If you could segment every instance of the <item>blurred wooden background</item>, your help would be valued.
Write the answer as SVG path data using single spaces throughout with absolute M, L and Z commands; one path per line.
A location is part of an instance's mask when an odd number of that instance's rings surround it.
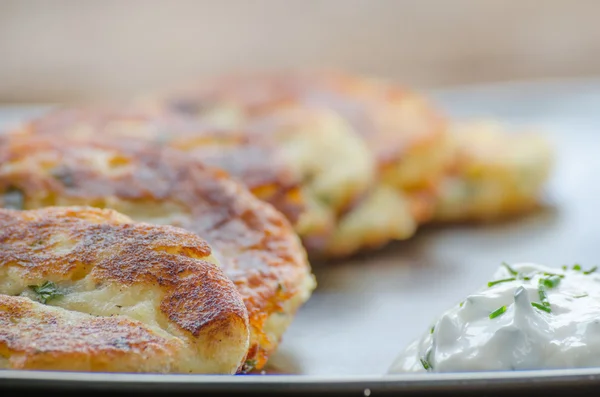
M 197 76 L 239 69 L 338 67 L 392 78 L 411 86 L 432 87 L 520 79 L 540 79 L 600 75 L 600 0 L 223 0 L 97 0 L 0 0 L 0 102 L 40 102 L 125 97 L 139 91 L 149 90 Z

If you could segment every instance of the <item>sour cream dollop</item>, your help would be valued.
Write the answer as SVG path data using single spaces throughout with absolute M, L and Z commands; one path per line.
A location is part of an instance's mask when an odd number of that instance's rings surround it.
M 556 268 L 529 263 L 510 265 L 504 264 L 497 270 L 487 285 L 444 313 L 422 337 L 410 344 L 391 366 L 389 373 L 517 370 L 594 367 L 600 366 L 600 270 L 584 268 L 578 265 Z

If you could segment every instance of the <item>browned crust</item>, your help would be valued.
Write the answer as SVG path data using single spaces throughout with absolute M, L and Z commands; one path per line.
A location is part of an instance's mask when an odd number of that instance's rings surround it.
M 350 124 L 374 154 L 379 172 L 373 181 L 371 189 L 351 198 L 338 215 L 338 220 L 351 210 L 379 184 L 389 184 L 410 197 L 416 220 L 421 223 L 430 219 L 435 208 L 435 187 L 443 178 L 450 160 L 449 155 L 406 180 L 399 175 L 418 157 L 446 151 L 447 119 L 428 99 L 414 91 L 390 82 L 336 71 L 317 72 L 293 72 L 232 74 L 197 82 L 155 98 L 154 106 L 189 116 L 202 117 L 214 108 L 233 107 L 242 113 L 245 123 L 250 126 L 264 126 L 263 120 L 279 113 L 288 106 L 297 106 L 332 110 Z M 320 249 L 329 236 L 303 236 L 309 251 L 321 255 Z M 353 252 L 359 251 L 362 247 L 356 247 Z
M 413 91 L 386 81 L 374 80 L 363 76 L 334 71 L 296 72 L 231 74 L 192 84 L 163 96 L 158 106 L 180 114 L 199 116 L 216 106 L 238 106 L 249 120 L 276 112 L 281 108 L 292 104 L 304 106 L 330 109 L 336 112 L 352 125 L 374 152 L 382 168 L 402 160 L 403 156 L 414 147 L 446 133 L 446 118 L 425 98 Z
M 105 106 L 85 106 L 58 108 L 41 117 L 23 125 L 21 129 L 12 131 L 13 134 L 30 134 L 65 137 L 72 139 L 84 140 L 90 138 L 117 139 L 122 142 L 130 141 L 134 144 L 141 140 L 157 146 L 165 146 L 191 153 L 205 164 L 225 170 L 234 178 L 241 181 L 258 197 L 272 204 L 294 224 L 306 207 L 300 191 L 300 182 L 285 159 L 281 155 L 280 148 L 262 134 L 244 130 L 219 128 L 193 118 L 188 118 L 160 111 L 142 110 L 125 106 L 107 105 Z
M 351 122 L 374 152 L 382 167 L 400 161 L 412 149 L 421 145 L 428 146 L 446 132 L 446 119 L 425 98 L 416 92 L 385 81 L 378 81 L 359 76 L 336 72 L 318 73 L 311 88 L 316 91 L 313 101 L 333 107 Z
M 92 139 L 78 141 L 52 136 L 12 136 L 0 144 L 0 194 L 16 188 L 24 195 L 24 208 L 34 208 L 45 205 L 63 205 L 84 204 L 99 207 L 110 207 L 126 214 L 132 209 L 131 204 L 150 205 L 157 211 L 163 210 L 169 214 L 176 208 L 184 215 L 176 219 L 162 219 L 158 216 L 150 217 L 151 222 L 168 222 L 194 232 L 206 239 L 214 250 L 227 276 L 233 281 L 244 300 L 250 319 L 252 344 L 248 359 L 256 361 L 257 367 L 261 368 L 278 341 L 270 341 L 263 331 L 264 322 L 269 315 L 280 310 L 283 304 L 297 294 L 304 293 L 303 284 L 311 275 L 305 252 L 288 221 L 270 205 L 257 199 L 241 185 L 229 179 L 225 172 L 210 168 L 178 151 L 146 145 L 134 145 L 130 142 L 118 143 Z M 108 171 L 93 160 L 104 157 Z M 141 214 L 128 214 L 137 219 Z
M 22 274 L 29 280 L 44 279 L 55 282 L 78 280 L 89 274 L 96 283 L 112 282 L 127 286 L 136 284 L 157 285 L 164 294 L 160 307 L 161 312 L 182 330 L 196 337 L 208 324 L 226 320 L 233 314 L 243 319 L 248 315 L 235 288 L 219 268 L 203 259 L 212 254 L 209 245 L 196 235 L 174 227 L 119 222 L 108 210 L 67 208 L 46 208 L 24 212 L 0 209 L 0 263 L 4 266 L 18 266 Z M 66 236 L 73 245 L 67 253 L 54 248 L 59 243 L 54 236 Z
M 142 371 L 146 368 L 167 368 L 172 364 L 170 356 L 176 342 L 159 336 L 140 323 L 123 317 L 96 317 L 75 313 L 76 322 L 63 311 L 53 309 L 25 298 L 0 295 L 0 358 L 5 357 L 13 369 L 64 370 L 114 371 L 119 370 Z

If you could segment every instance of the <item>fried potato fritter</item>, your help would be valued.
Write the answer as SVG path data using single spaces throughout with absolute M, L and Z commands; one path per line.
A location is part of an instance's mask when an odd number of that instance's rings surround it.
M 247 311 L 235 286 L 223 273 L 208 244 L 193 233 L 174 227 L 135 223 L 127 217 L 112 210 L 83 207 L 49 207 L 44 209 L 25 211 L 0 209 L 0 358 L 0 368 L 52 370 L 201 373 L 234 374 L 243 364 L 249 346 L 249 327 Z
M 260 117 L 247 124 L 246 128 L 252 133 L 258 133 L 270 137 L 280 149 L 292 168 L 298 176 L 308 208 L 296 224 L 296 230 L 301 236 L 305 246 L 313 256 L 319 256 L 327 252 L 339 225 L 339 219 L 362 199 L 368 193 L 376 173 L 376 165 L 372 154 L 358 135 L 345 120 L 334 112 L 324 109 L 302 107 L 296 104 L 278 106 L 278 110 Z
M 335 228 L 338 215 L 356 201 L 368 187 L 374 175 L 374 162 L 368 149 L 342 118 L 330 111 L 283 105 L 271 118 L 266 116 L 251 125 L 235 126 L 231 123 L 227 126 L 208 120 L 203 121 L 158 109 L 135 109 L 112 106 L 94 107 L 60 108 L 28 123 L 11 134 L 61 136 L 81 140 L 93 137 L 122 140 L 139 140 L 183 151 L 206 164 L 225 170 L 234 178 L 242 182 L 259 198 L 272 204 L 287 217 L 310 250 L 318 250 L 329 239 Z
M 322 129 L 305 123 L 306 127 L 301 129 L 307 143 L 303 148 L 306 158 L 310 157 L 317 172 L 303 174 L 303 185 L 310 185 L 312 180 L 334 164 L 337 169 L 343 169 L 357 163 L 364 163 L 362 177 L 353 182 L 336 183 L 339 177 L 334 173 L 326 179 L 330 192 L 329 197 L 341 196 L 343 200 L 327 202 L 328 213 L 333 215 L 333 229 L 327 238 L 314 243 L 307 234 L 300 231 L 310 252 L 319 256 L 330 257 L 347 256 L 365 248 L 375 248 L 391 240 L 411 237 L 420 223 L 428 221 L 433 214 L 437 186 L 450 162 L 450 153 L 446 134 L 447 120 L 424 98 L 414 92 L 396 87 L 389 82 L 341 73 L 281 73 L 222 76 L 177 89 L 156 98 L 148 97 L 139 100 L 140 107 L 160 109 L 218 123 L 226 127 L 261 126 L 264 119 L 285 120 L 288 126 L 300 121 L 288 119 L 288 109 L 302 109 L 303 113 L 328 112 L 339 118 L 338 128 Z M 319 140 L 309 140 L 311 128 L 319 131 L 318 136 L 330 135 L 329 141 L 338 143 L 325 145 Z M 378 211 L 384 208 L 395 209 L 395 216 L 388 220 Z M 346 150 L 345 145 L 356 140 L 360 149 Z M 279 135 L 284 136 L 295 129 L 281 129 Z M 347 185 L 358 187 L 348 191 Z M 344 151 L 349 155 L 341 156 Z
M 250 345 L 244 370 L 263 367 L 268 357 L 276 348 L 282 335 L 298 309 L 309 297 L 315 286 L 315 281 L 300 241 L 285 217 L 270 205 L 256 198 L 240 184 L 230 179 L 224 171 L 209 167 L 178 150 L 150 145 L 142 141 L 95 138 L 79 139 L 50 135 L 16 135 L 5 136 L 0 143 L 0 198 L 2 206 L 29 209 L 51 206 L 89 205 L 94 207 L 115 209 L 137 221 L 178 226 L 196 233 L 208 242 L 223 271 L 234 283 L 242 297 L 248 312 L 250 327 Z
M 554 161 L 553 149 L 548 141 L 541 134 L 529 131 L 512 131 L 506 126 L 499 122 L 491 120 L 473 120 L 454 124 L 451 131 L 454 162 L 449 174 L 441 184 L 434 221 L 439 222 L 490 221 L 525 213 L 539 206 L 544 186 L 550 174 Z
M 305 210 L 306 205 L 297 176 L 279 147 L 259 134 L 249 134 L 245 131 L 233 128 L 224 128 L 211 124 L 188 118 L 176 117 L 172 114 L 152 112 L 112 105 L 65 107 L 57 108 L 40 117 L 23 124 L 20 128 L 10 131 L 11 134 L 39 135 L 64 137 L 81 141 L 100 138 L 122 142 L 142 140 L 156 146 L 165 146 L 192 153 L 205 164 L 226 170 L 231 176 L 241 181 L 261 199 L 272 204 L 292 222 L 296 222 Z

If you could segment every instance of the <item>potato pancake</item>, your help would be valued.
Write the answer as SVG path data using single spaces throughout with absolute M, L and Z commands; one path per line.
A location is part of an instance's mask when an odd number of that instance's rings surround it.
M 538 132 L 513 130 L 507 126 L 492 120 L 472 120 L 454 124 L 451 131 L 454 162 L 449 174 L 441 183 L 434 221 L 443 222 L 492 221 L 525 213 L 539 206 L 544 186 L 548 179 L 554 162 L 553 148 L 548 140 Z
M 161 95 L 139 98 L 139 107 L 160 111 L 173 112 L 213 122 L 227 128 L 260 128 L 265 119 L 278 120 L 289 128 L 279 128 L 279 134 L 285 137 L 290 126 L 303 121 L 288 119 L 289 109 L 295 109 L 297 113 L 326 112 L 341 118 L 338 127 L 319 131 L 318 136 L 331 135 L 327 139 L 338 144 L 325 146 L 315 139 L 306 145 L 304 157 L 310 157 L 316 170 L 329 169 L 334 159 L 337 169 L 353 167 L 359 157 L 355 155 L 339 156 L 340 151 L 353 152 L 344 148 L 350 137 L 358 141 L 365 158 L 364 176 L 353 183 L 335 184 L 335 172 L 327 179 L 330 192 L 326 197 L 340 197 L 344 199 L 326 202 L 330 213 L 334 215 L 332 234 L 314 244 L 305 242 L 311 253 L 327 257 L 347 256 L 366 248 L 375 248 L 391 240 L 411 237 L 419 224 L 430 219 L 434 211 L 436 188 L 450 162 L 446 119 L 426 99 L 414 92 L 397 87 L 389 82 L 341 73 L 289 73 L 231 75 L 210 79 Z M 303 182 L 306 186 L 323 171 L 303 174 Z M 319 129 L 304 122 L 303 135 L 310 136 L 310 131 Z M 347 185 L 358 187 L 347 191 Z M 347 133 L 337 133 L 342 127 Z M 378 212 L 386 207 L 386 214 Z
M 16 135 L 0 138 L 0 203 L 4 208 L 31 209 L 49 206 L 85 205 L 101 208 L 113 208 L 137 221 L 178 226 L 193 232 L 207 241 L 226 275 L 234 282 L 246 305 L 250 323 L 250 345 L 244 370 L 263 367 L 268 357 L 276 348 L 283 333 L 299 308 L 309 297 L 315 286 L 315 281 L 300 241 L 287 219 L 270 205 L 258 199 L 240 184 L 230 179 L 224 171 L 209 167 L 180 151 L 142 141 L 105 139 L 100 136 L 86 139 L 74 139 L 53 135 Z
M 374 175 L 374 162 L 368 149 L 342 118 L 330 111 L 289 106 L 280 108 L 277 113 L 244 127 L 222 127 L 211 121 L 202 121 L 170 112 L 129 109 L 113 106 L 82 106 L 71 108 L 59 108 L 14 130 L 11 134 L 43 135 L 85 140 L 91 137 L 122 140 L 138 140 L 183 151 L 206 164 L 226 170 L 234 179 L 241 181 L 259 198 L 270 203 L 287 217 L 301 237 L 305 246 L 312 252 L 321 251 L 334 233 L 337 217 L 365 193 Z
M 135 223 L 127 217 L 112 210 L 83 207 L 50 207 L 42 209 L 25 211 L 0 209 L 0 358 L 0 368 L 51 370 L 234 374 L 243 364 L 249 347 L 249 328 L 247 311 L 235 286 L 223 273 L 208 244 L 193 233 L 175 227 Z
M 109 105 L 66 107 L 58 108 L 25 123 L 19 128 L 8 132 L 13 134 L 49 135 L 79 140 L 85 140 L 89 138 L 114 138 L 123 143 L 126 140 L 142 140 L 161 146 L 168 146 L 185 151 L 191 151 L 206 164 L 226 170 L 231 176 L 244 182 L 259 198 L 274 205 L 292 221 L 296 222 L 306 207 L 296 175 L 282 155 L 281 151 L 270 142 L 257 134 L 251 135 L 236 129 L 225 129 L 205 123 L 168 114 L 157 115 L 135 109 L 130 109 Z

